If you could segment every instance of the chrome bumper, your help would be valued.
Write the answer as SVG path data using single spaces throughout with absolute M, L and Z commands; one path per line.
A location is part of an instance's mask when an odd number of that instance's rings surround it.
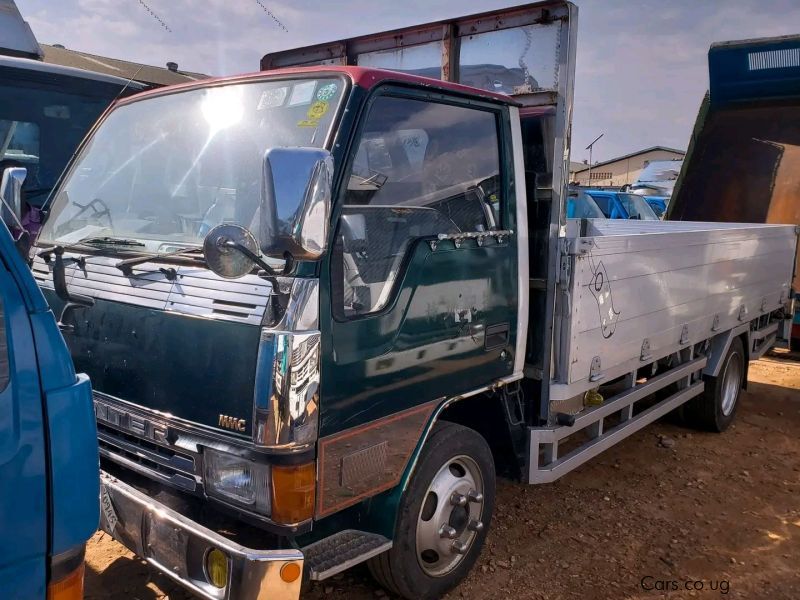
M 210 530 L 172 510 L 101 470 L 100 502 L 101 506 L 101 528 L 151 565 L 199 596 L 211 600 L 295 600 L 299 599 L 302 576 L 287 584 L 281 577 L 281 568 L 290 563 L 297 563 L 302 573 L 304 556 L 299 550 L 255 550 L 244 547 Z M 228 584 L 222 589 L 212 586 L 206 577 L 205 556 L 214 547 L 224 552 L 228 558 Z

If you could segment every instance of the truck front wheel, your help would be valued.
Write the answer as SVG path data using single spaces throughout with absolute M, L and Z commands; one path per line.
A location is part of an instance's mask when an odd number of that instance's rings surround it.
M 474 430 L 452 423 L 443 421 L 437 423 L 422 450 L 415 472 L 400 502 L 393 547 L 369 562 L 370 571 L 377 581 L 388 590 L 411 600 L 424 600 L 438 598 L 460 582 L 468 573 L 478 558 L 490 524 L 495 498 L 495 470 L 491 452 L 484 438 Z

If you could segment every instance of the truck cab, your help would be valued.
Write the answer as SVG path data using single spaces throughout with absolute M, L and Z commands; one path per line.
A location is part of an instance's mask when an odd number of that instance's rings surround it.
M 98 495 L 99 491 L 98 453 L 90 383 L 86 375 L 75 373 L 69 353 L 51 310 L 18 250 L 6 225 L 0 224 L 0 485 L 0 576 L 3 580 L 4 595 L 11 598 L 70 599 L 82 597 L 85 543 L 95 530 L 99 519 Z M 19 187 L 3 185 L 4 194 L 19 193 Z M 5 206 L 15 203 L 9 195 L 2 197 Z M 24 169 L 14 169 L 16 177 L 24 179 Z M 9 175 L 7 171 L 2 182 L 8 184 Z
M 591 198 L 600 209 L 604 216 L 611 219 L 656 220 L 659 218 L 644 196 L 631 193 L 605 190 L 587 189 L 580 190 Z

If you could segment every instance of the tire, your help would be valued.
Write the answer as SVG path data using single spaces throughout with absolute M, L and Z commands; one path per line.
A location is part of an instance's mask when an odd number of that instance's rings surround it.
M 746 359 L 741 339 L 737 337 L 733 339 L 721 366 L 719 375 L 715 377 L 704 376 L 705 384 L 705 389 L 703 393 L 689 401 L 685 406 L 684 417 L 688 425 L 703 430 L 715 432 L 724 432 L 734 420 L 738 408 L 740 396 L 746 370 Z
M 400 500 L 393 546 L 390 550 L 370 560 L 367 564 L 373 577 L 386 589 L 409 600 L 432 600 L 440 597 L 460 582 L 470 571 L 479 555 L 489 528 L 495 500 L 495 471 L 491 450 L 483 437 L 473 430 L 453 423 L 443 421 L 436 423 L 422 451 L 410 484 Z M 462 553 L 452 550 L 455 543 L 463 544 Z M 467 498 L 469 489 L 482 494 Z M 444 532 L 445 525 L 453 529 Z M 439 489 L 438 496 L 432 489 Z

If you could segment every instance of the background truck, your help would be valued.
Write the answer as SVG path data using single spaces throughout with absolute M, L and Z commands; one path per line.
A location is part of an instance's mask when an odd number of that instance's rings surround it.
M 497 473 L 536 483 L 553 481 L 666 413 L 682 407 L 687 423 L 722 432 L 733 420 L 749 362 L 771 347 L 789 302 L 796 234 L 793 226 L 564 219 L 577 8 L 567 2 L 547 2 L 267 56 L 262 73 L 151 91 L 117 102 L 82 146 L 59 185 L 35 251 L 34 274 L 57 311 L 76 365 L 92 375 L 102 467 L 102 528 L 157 568 L 204 598 L 297 598 L 303 579 L 322 580 L 363 561 L 389 590 L 408 598 L 437 598 L 467 575 L 491 526 Z
M 677 220 L 693 220 L 800 224 L 800 36 L 781 37 L 717 43 L 708 52 L 710 88 L 702 102 L 691 138 L 685 162 L 677 183 L 667 218 Z M 791 335 L 794 347 L 800 347 L 800 312 L 795 317 Z M 797 268 L 792 288 L 800 290 Z
M 649 220 L 655 220 L 659 218 L 644 197 L 632 193 L 606 190 L 579 188 L 579 192 L 589 197 L 597 206 L 605 218 L 616 219 Z
M 21 224 L 34 236 L 38 231 L 42 220 L 39 211 L 62 171 L 80 142 L 103 111 L 121 94 L 131 94 L 144 89 L 141 84 L 120 78 L 42 62 L 42 52 L 33 34 L 12 0 L 0 0 L 0 173 L 8 168 L 24 166 L 27 170 L 20 207 L 13 207 Z M 20 234 L 19 225 L 14 224 L 11 228 L 15 238 Z
M 99 519 L 98 494 L 99 490 L 98 453 L 90 384 L 86 375 L 76 375 L 69 352 L 49 307 L 26 263 L 18 252 L 7 227 L 0 223 L 0 490 L 0 574 L 3 598 L 69 600 L 82 598 L 85 542 L 96 530 Z M 21 188 L 9 184 L 9 178 L 24 180 L 25 168 L 8 169 L 3 176 L 3 204 L 13 204 Z

